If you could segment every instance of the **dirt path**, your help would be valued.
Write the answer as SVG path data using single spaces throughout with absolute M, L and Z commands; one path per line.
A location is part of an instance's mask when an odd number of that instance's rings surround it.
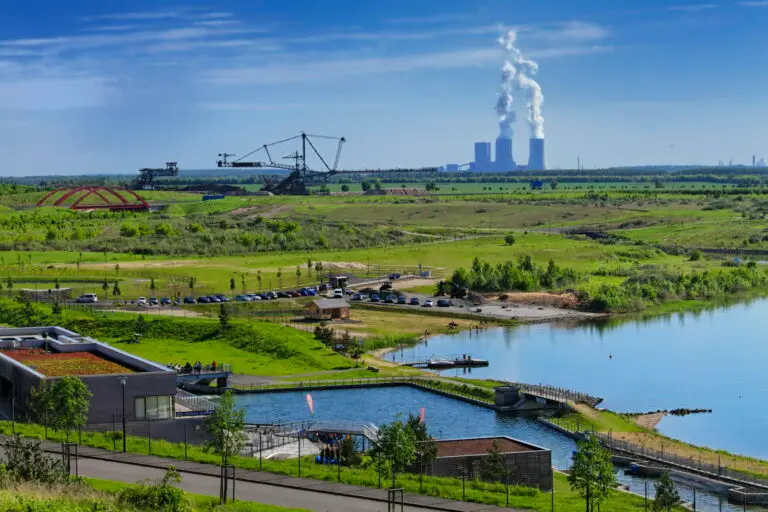
M 659 413 L 644 414 L 636 416 L 634 420 L 640 427 L 645 428 L 651 430 L 655 429 L 658 424 L 667 414 L 666 412 L 657 412 Z

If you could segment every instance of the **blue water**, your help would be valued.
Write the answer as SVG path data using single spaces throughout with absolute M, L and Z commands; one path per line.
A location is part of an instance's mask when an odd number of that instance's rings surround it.
M 439 355 L 470 354 L 490 361 L 490 367 L 473 369 L 471 373 L 460 370 L 450 370 L 443 374 L 557 385 L 604 397 L 603 407 L 624 412 L 644 412 L 657 409 L 696 408 L 712 409 L 713 413 L 681 417 L 667 416 L 657 428 L 664 434 L 696 444 L 768 459 L 768 443 L 764 440 L 768 427 L 768 414 L 764 407 L 768 400 L 768 335 L 768 301 L 763 300 L 697 314 L 677 314 L 663 318 L 614 324 L 552 325 L 533 325 L 435 337 L 414 348 L 396 352 L 387 356 L 398 360 Z

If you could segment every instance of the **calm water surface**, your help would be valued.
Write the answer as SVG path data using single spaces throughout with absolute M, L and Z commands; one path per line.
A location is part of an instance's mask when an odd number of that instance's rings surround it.
M 696 444 L 768 459 L 768 412 L 765 407 L 768 400 L 768 299 L 722 309 L 616 324 L 583 324 L 579 326 L 535 325 L 513 328 L 496 328 L 483 331 L 435 337 L 424 344 L 388 355 L 392 359 L 468 354 L 491 361 L 488 368 L 473 369 L 470 374 L 460 370 L 447 371 L 445 375 L 459 375 L 562 386 L 603 397 L 603 406 L 617 411 L 640 412 L 660 409 L 691 408 L 712 409 L 714 413 L 665 418 L 658 427 L 661 433 Z

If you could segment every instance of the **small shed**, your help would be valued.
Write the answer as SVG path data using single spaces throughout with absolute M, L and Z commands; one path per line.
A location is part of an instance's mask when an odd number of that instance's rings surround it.
M 317 320 L 350 319 L 350 307 L 348 302 L 344 299 L 319 299 L 311 302 L 308 306 L 308 313 L 306 317 Z

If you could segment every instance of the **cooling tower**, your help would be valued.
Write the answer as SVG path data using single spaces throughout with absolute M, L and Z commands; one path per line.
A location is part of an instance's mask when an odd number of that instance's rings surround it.
M 529 160 L 527 170 L 542 171 L 547 169 L 545 155 L 545 140 L 542 138 L 530 138 L 530 145 Z
M 500 136 L 496 140 L 496 158 L 494 166 L 496 171 L 510 171 L 514 170 L 516 166 L 512 154 L 512 138 Z

